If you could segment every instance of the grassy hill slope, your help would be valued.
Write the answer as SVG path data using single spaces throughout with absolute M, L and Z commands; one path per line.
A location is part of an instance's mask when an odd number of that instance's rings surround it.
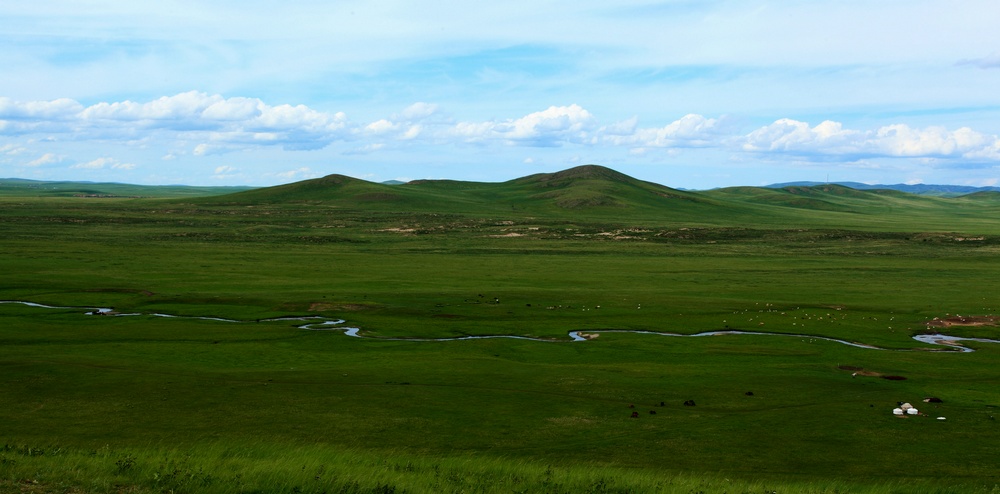
M 540 173 L 500 183 L 489 183 L 446 180 L 419 180 L 400 185 L 388 185 L 335 175 L 278 186 L 191 200 L 199 205 L 264 205 L 297 207 L 310 204 L 345 210 L 395 212 L 549 218 L 572 221 L 587 218 L 609 223 L 677 224 L 691 226 L 752 226 L 763 228 L 825 228 L 905 231 L 914 229 L 948 231 L 970 229 L 980 233 L 996 232 L 997 228 L 990 219 L 1000 213 L 1000 193 L 980 193 L 965 197 L 947 198 L 917 195 L 890 190 L 856 190 L 841 185 L 791 186 L 780 189 L 753 187 L 735 187 L 700 192 L 684 191 L 637 179 L 602 166 L 585 165 L 553 173 Z

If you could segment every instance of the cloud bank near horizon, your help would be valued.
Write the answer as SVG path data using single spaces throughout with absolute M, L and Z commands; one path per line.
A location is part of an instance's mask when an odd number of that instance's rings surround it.
M 336 144 L 350 145 L 345 153 L 365 153 L 427 145 L 450 147 L 574 147 L 582 149 L 597 147 L 622 148 L 633 154 L 694 148 L 709 149 L 776 160 L 792 158 L 800 162 L 854 162 L 875 158 L 919 158 L 942 167 L 993 166 L 1000 162 L 1000 137 L 963 127 L 952 130 L 937 126 L 916 129 L 905 124 L 890 124 L 871 129 L 849 129 L 839 122 L 827 120 L 814 125 L 786 117 L 746 132 L 728 118 L 688 114 L 660 127 L 641 127 L 638 117 L 606 123 L 580 105 L 554 106 L 521 116 L 477 121 L 461 121 L 449 116 L 439 105 L 417 101 L 397 113 L 369 122 L 354 122 L 343 112 L 322 112 L 303 105 L 269 104 L 257 98 L 221 96 L 192 91 L 143 102 L 125 101 L 97 103 L 87 106 L 68 98 L 45 101 L 18 101 L 0 97 L 0 135 L 21 138 L 25 145 L 6 144 L 5 156 L 17 155 L 21 167 L 54 166 L 64 161 L 51 152 L 35 156 L 26 152 L 34 141 L 89 141 L 132 142 L 140 146 L 158 145 L 173 150 L 167 158 L 183 154 L 199 157 L 271 147 L 294 151 L 318 150 Z M 139 164 L 112 164 L 108 157 L 69 165 L 73 168 L 104 168 L 135 169 Z

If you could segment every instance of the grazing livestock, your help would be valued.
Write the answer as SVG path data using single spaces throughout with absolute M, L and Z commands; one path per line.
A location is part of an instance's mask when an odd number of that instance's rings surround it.
M 695 401 L 693 400 L 687 400 L 682 404 L 685 406 L 696 406 Z
M 639 413 L 637 411 L 633 411 L 631 415 L 631 418 L 637 418 L 639 417 Z

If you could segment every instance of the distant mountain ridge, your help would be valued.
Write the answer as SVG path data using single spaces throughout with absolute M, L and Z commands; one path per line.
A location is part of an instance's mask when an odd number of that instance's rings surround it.
M 762 187 L 778 189 L 789 187 L 811 187 L 832 184 L 844 186 L 857 190 L 894 190 L 911 194 L 945 196 L 958 196 L 981 192 L 1000 192 L 1000 187 L 982 187 L 951 185 L 921 184 L 877 184 L 873 185 L 855 182 L 821 182 L 802 181 L 798 182 L 790 182 L 767 185 Z
M 921 229 L 952 231 L 964 224 L 978 232 L 1000 230 L 994 218 L 1000 217 L 1000 191 L 978 190 L 969 194 L 948 193 L 918 194 L 872 186 L 860 190 L 841 184 L 787 185 L 778 188 L 756 187 L 731 187 L 701 191 L 681 190 L 635 178 L 603 166 L 585 165 L 551 173 L 539 173 L 501 182 L 472 182 L 452 180 L 415 180 L 402 184 L 388 185 L 337 174 L 280 185 L 232 192 L 189 188 L 177 190 L 115 184 L 70 184 L 61 189 L 0 180 L 0 197 L 70 196 L 94 198 L 169 197 L 176 203 L 199 207 L 261 207 L 265 210 L 321 207 L 335 216 L 337 211 L 363 212 L 378 217 L 451 217 L 456 219 L 473 217 L 496 218 L 521 217 L 540 223 L 587 221 L 602 221 L 609 225 L 669 222 L 676 225 L 719 226 L 769 225 L 784 228 L 823 225 L 832 228 L 882 228 L 888 223 L 900 228 L 918 224 Z
M 33 189 L 55 195 L 69 195 L 75 193 L 133 194 L 164 197 L 175 196 L 218 195 L 270 187 L 239 186 L 189 186 L 177 184 L 167 185 L 139 185 L 119 183 L 80 181 L 43 181 L 15 178 L 0 178 L 0 192 L 19 189 L 23 192 Z M 838 185 L 857 190 L 891 190 L 919 195 L 952 197 L 983 192 L 1000 192 L 1000 187 L 988 186 L 981 187 L 941 184 L 870 184 L 848 181 L 831 182 L 795 181 L 759 186 L 768 189 L 781 189 L 789 187 L 814 187 L 826 185 Z M 660 184 L 638 180 L 611 169 L 595 165 L 585 165 L 553 173 L 540 173 L 510 180 L 515 183 L 540 179 L 544 181 L 577 178 L 602 179 L 620 183 L 629 180 L 654 185 Z M 392 186 L 405 185 L 409 183 L 427 183 L 435 180 L 416 180 L 408 182 L 389 180 L 378 184 Z M 671 190 L 694 192 L 712 190 L 675 188 Z
M 12 196 L 31 197 L 35 196 L 111 198 L 116 197 L 148 197 L 167 198 L 196 197 L 228 194 L 253 189 L 249 186 L 209 186 L 167 185 L 141 185 L 111 182 L 73 181 L 44 181 L 14 178 L 0 178 L 0 196 Z

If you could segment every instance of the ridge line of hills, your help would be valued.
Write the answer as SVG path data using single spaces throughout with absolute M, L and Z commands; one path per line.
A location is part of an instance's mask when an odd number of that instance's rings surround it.
M 102 184 L 83 184 L 89 198 L 142 197 L 179 202 L 197 207 L 269 207 L 312 208 L 382 214 L 508 216 L 548 218 L 552 221 L 645 222 L 671 222 L 695 225 L 745 227 L 751 225 L 770 225 L 784 228 L 802 227 L 858 228 L 924 231 L 955 231 L 1000 232 L 1000 192 L 991 190 L 950 197 L 911 193 L 888 189 L 857 189 L 837 184 L 805 185 L 793 184 L 780 187 L 731 187 L 699 191 L 682 190 L 638 179 L 600 165 L 584 165 L 553 173 L 539 173 L 499 183 L 446 180 L 416 180 L 391 186 L 337 174 L 282 185 L 234 191 L 230 188 L 197 188 L 177 190 L 115 184 L 117 192 L 103 193 Z M 35 197 L 82 196 L 69 185 L 45 195 L 46 188 L 23 189 L 0 179 L 0 197 Z
M 283 186 L 260 187 L 248 186 L 191 186 L 179 184 L 161 185 L 139 185 L 115 182 L 71 181 L 46 181 L 16 178 L 2 178 L 0 182 L 0 196 L 18 190 L 25 192 L 32 190 L 47 195 L 93 195 L 147 197 L 188 197 L 218 195 Z M 792 181 L 759 186 L 738 186 L 707 189 L 673 189 L 690 192 L 706 192 L 731 189 L 746 188 L 781 189 L 835 185 L 857 190 L 891 190 L 909 194 L 945 197 L 956 197 L 983 192 L 1000 192 L 1000 187 L 988 186 L 983 187 L 941 184 L 868 184 L 850 181 L 821 182 L 811 181 Z M 474 183 L 484 184 L 517 182 L 551 175 L 560 176 L 572 176 L 587 175 L 586 170 L 605 170 L 601 174 L 605 179 L 618 174 L 618 182 L 625 178 L 637 180 L 606 167 L 595 165 L 584 165 L 553 173 L 539 173 L 503 182 L 467 182 L 442 179 L 420 179 L 407 182 L 392 180 L 381 182 L 368 182 L 384 185 L 422 184 L 435 182 Z M 333 174 L 326 177 L 301 181 L 321 180 L 331 177 L 343 177 L 355 180 L 366 181 L 341 175 Z
M 810 187 L 831 184 L 839 185 L 857 190 L 893 190 L 920 195 L 933 195 L 945 197 L 950 197 L 970 194 L 980 192 L 1000 192 L 1000 187 L 986 186 L 982 187 L 938 184 L 868 184 L 856 182 L 825 182 L 801 181 L 797 182 L 778 183 L 762 186 L 766 188 L 780 188 L 800 186 Z

